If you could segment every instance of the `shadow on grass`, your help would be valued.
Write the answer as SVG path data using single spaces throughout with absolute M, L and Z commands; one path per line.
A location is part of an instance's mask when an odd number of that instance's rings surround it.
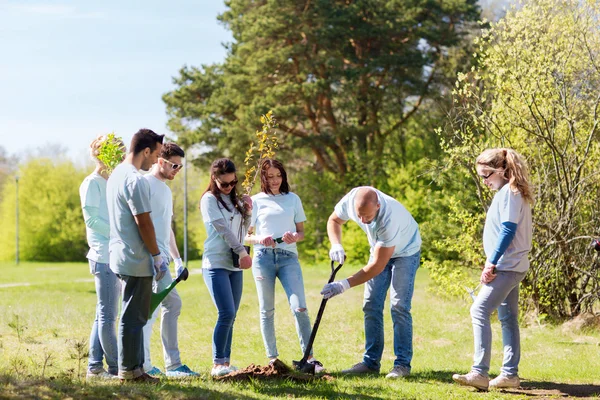
M 546 395 L 551 395 L 553 396 L 558 395 L 562 397 L 566 396 L 576 398 L 597 396 L 600 392 L 600 385 L 586 384 L 574 384 L 537 381 L 522 381 L 520 390 L 516 391 L 520 394 L 533 395 L 533 396 Z
M 411 373 L 410 377 L 405 378 L 412 381 L 435 381 L 445 383 L 453 383 L 452 376 L 455 372 L 449 371 L 426 370 L 414 373 Z

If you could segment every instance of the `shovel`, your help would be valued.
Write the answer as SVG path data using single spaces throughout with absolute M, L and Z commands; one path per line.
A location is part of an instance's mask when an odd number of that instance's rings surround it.
M 324 312 L 325 307 L 328 299 L 323 298 L 315 321 L 312 329 L 310 338 L 302 359 L 299 361 L 293 361 L 293 364 L 296 370 L 306 373 L 315 374 L 315 365 L 311 363 L 307 362 L 310 355 L 319 325 Z M 328 283 L 330 283 L 334 281 L 336 274 L 341 268 L 344 264 L 339 264 L 337 268 L 334 268 L 334 261 L 331 261 L 331 274 L 329 278 Z
M 158 293 L 153 293 L 151 297 L 150 314 L 151 316 L 153 313 L 159 305 L 175 286 L 182 280 L 187 280 L 189 273 L 187 268 L 185 268 L 178 277 L 168 285 L 165 289 Z

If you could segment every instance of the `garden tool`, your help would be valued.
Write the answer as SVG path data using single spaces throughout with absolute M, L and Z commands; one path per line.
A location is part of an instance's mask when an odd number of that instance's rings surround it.
M 151 316 L 155 310 L 162 301 L 178 283 L 182 280 L 187 280 L 189 273 L 187 268 L 184 268 L 180 275 L 165 288 L 165 289 L 158 293 L 153 293 L 151 297 L 150 314 Z

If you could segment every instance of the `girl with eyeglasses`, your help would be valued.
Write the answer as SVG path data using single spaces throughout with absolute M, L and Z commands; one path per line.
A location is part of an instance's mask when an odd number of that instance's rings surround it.
M 531 206 L 533 202 L 533 195 L 524 158 L 512 149 L 503 148 L 487 149 L 476 158 L 476 170 L 486 186 L 496 192 L 487 213 L 483 236 L 483 240 L 486 262 L 480 278 L 482 286 L 470 310 L 474 333 L 474 362 L 470 372 L 464 375 L 454 374 L 453 379 L 458 383 L 484 390 L 491 388 L 519 388 L 518 366 L 520 359 L 520 342 L 518 318 L 519 285 L 529 268 L 528 256 L 532 241 L 532 221 Z M 490 381 L 488 374 L 490 365 L 492 336 L 490 321 L 490 316 L 496 308 L 501 325 L 504 348 L 504 357 L 500 375 Z
M 202 260 L 203 276 L 214 303 L 218 311 L 218 316 L 213 335 L 213 365 L 211 376 L 223 376 L 238 369 L 230 364 L 230 357 L 234 323 L 241 299 L 243 283 L 243 269 L 249 269 L 252 265 L 252 260 L 243 244 L 250 220 L 252 201 L 249 196 L 244 196 L 242 201 L 237 200 L 236 189 L 237 180 L 235 165 L 230 159 L 222 158 L 213 162 L 210 171 L 210 183 L 200 202 L 200 207 L 207 234 Z
M 261 192 L 253 196 L 252 220 L 246 242 L 254 245 L 253 273 L 258 294 L 260 311 L 260 325 L 267 357 L 273 362 L 277 359 L 278 353 L 276 344 L 274 320 L 275 306 L 275 284 L 277 278 L 281 283 L 288 299 L 288 303 L 296 321 L 296 329 L 303 354 L 309 341 L 312 329 L 307 310 L 302 272 L 298 259 L 297 242 L 304 240 L 304 222 L 306 218 L 300 198 L 294 193 L 290 192 L 286 171 L 280 161 L 266 158 L 261 164 L 260 176 L 261 182 Z M 316 373 L 323 370 L 322 364 L 311 355 L 307 362 L 314 364 Z

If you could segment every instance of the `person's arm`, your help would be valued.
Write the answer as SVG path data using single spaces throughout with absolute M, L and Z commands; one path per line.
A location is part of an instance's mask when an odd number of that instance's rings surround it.
M 296 228 L 296 232 L 287 232 L 282 236 L 282 240 L 286 243 L 289 244 L 297 242 L 304 240 L 305 237 L 304 232 L 304 222 L 300 222 L 295 224 Z
M 328 237 L 331 243 L 331 247 L 329 253 L 330 259 L 341 264 L 345 262 L 346 255 L 343 246 L 341 245 L 342 233 L 342 226 L 347 221 L 339 217 L 335 211 L 330 215 L 327 224 L 327 229 Z
M 243 245 L 239 241 L 234 233 L 229 229 L 228 225 L 223 218 L 211 221 L 210 223 L 227 244 L 236 253 L 242 258 L 248 255 Z
M 142 239 L 145 245 L 148 250 L 153 256 L 160 253 L 156 240 L 155 230 L 150 216 L 150 212 L 146 212 L 134 216 L 135 221 L 138 227 L 139 232 Z
M 88 206 L 84 206 L 82 209 L 85 223 L 87 227 L 106 238 L 110 238 L 110 229 L 109 222 L 100 216 L 100 210 L 98 207 Z
M 177 246 L 176 239 L 175 235 L 172 229 L 170 229 L 170 235 L 169 252 L 172 259 L 175 260 L 180 259 L 181 257 Z

